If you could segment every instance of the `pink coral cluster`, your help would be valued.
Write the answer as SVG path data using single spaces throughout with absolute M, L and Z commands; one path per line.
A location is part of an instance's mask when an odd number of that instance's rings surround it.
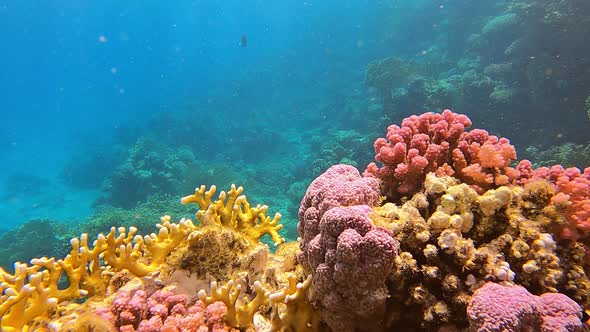
M 582 321 L 582 308 L 574 301 L 562 294 L 556 293 L 548 293 L 537 296 L 531 294 L 522 286 L 504 286 L 489 282 L 474 292 L 467 309 L 467 313 L 470 323 L 470 331 L 487 332 L 514 331 L 537 331 L 544 332 L 563 331 L 586 331 Z
M 309 241 L 319 234 L 319 223 L 321 218 L 325 212 L 332 208 L 340 206 L 362 205 L 363 204 L 374 206 L 378 204 L 380 195 L 379 188 L 379 182 L 374 178 L 361 177 L 359 171 L 352 166 L 346 165 L 335 165 L 330 168 L 310 184 L 300 206 L 298 215 L 299 221 L 298 226 L 298 231 L 302 239 L 301 244 L 303 251 Z
M 565 169 L 560 165 L 555 165 L 550 168 L 542 167 L 536 170 L 532 179 L 544 179 L 555 184 L 558 193 L 552 197 L 551 204 L 563 212 L 567 218 L 568 224 L 563 227 L 559 235 L 563 238 L 576 240 L 582 237 L 588 237 L 590 234 L 590 167 L 586 168 L 583 172 L 574 167 Z
M 311 297 L 316 308 L 333 331 L 353 331 L 361 326 L 365 329 L 379 325 L 385 314 L 385 306 L 388 293 L 385 283 L 393 268 L 393 263 L 398 250 L 398 244 L 388 231 L 374 226 L 369 217 L 372 208 L 365 204 L 374 205 L 378 202 L 378 185 L 374 179 L 361 177 L 358 171 L 354 167 L 345 165 L 336 165 L 314 180 L 307 192 L 300 207 L 298 228 L 302 239 L 300 260 L 306 269 L 313 274 L 314 291 Z
M 177 332 L 236 331 L 225 324 L 224 317 L 228 309 L 223 302 L 216 302 L 208 306 L 199 300 L 191 306 L 187 307 L 188 299 L 185 294 L 177 294 L 167 291 L 157 291 L 148 297 L 144 290 L 129 291 L 121 290 L 116 295 L 109 308 L 97 309 L 98 316 L 109 322 L 123 332 Z
M 401 126 L 393 125 L 388 127 L 386 137 L 377 139 L 374 144 L 375 160 L 383 164 L 380 168 L 374 163 L 369 164 L 363 175 L 373 176 L 382 180 L 383 188 L 386 195 L 391 198 L 412 194 L 419 191 L 427 173 L 436 172 L 440 175 L 452 175 L 471 185 L 480 191 L 501 185 L 505 185 L 516 181 L 521 177 L 520 166 L 515 169 L 509 166 L 516 158 L 516 151 L 507 138 L 499 138 L 481 129 L 475 129 L 466 133 L 465 129 L 471 126 L 471 120 L 464 115 L 445 110 L 441 113 L 427 113 L 417 116 L 412 116 L 403 120 Z

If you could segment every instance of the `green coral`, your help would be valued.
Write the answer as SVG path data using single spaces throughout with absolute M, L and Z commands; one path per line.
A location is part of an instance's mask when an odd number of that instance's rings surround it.
M 43 220 L 39 219 L 26 222 L 18 227 L 3 234 L 0 238 L 3 244 L 0 250 L 0 266 L 7 270 L 12 270 L 12 264 L 15 262 L 29 262 L 32 258 L 45 256 L 52 257 L 52 256 L 61 257 L 69 251 L 67 238 L 63 236 L 68 228 L 68 224 L 47 220 Z
M 500 33 L 509 29 L 512 29 L 515 25 L 519 24 L 519 18 L 516 14 L 512 13 L 506 13 L 506 14 L 499 16 L 494 17 L 487 22 L 482 29 L 482 34 L 487 35 Z
M 116 206 L 129 208 L 151 194 L 160 193 L 172 193 L 177 192 L 182 182 L 176 179 L 186 179 L 185 174 L 190 168 L 195 166 L 196 160 L 189 147 L 171 148 L 151 138 L 142 136 L 128 152 L 128 156 L 124 162 L 116 168 L 106 181 L 104 188 L 106 195 L 98 202 Z
M 312 148 L 313 154 L 310 156 L 312 169 L 312 175 L 315 177 L 322 173 L 332 165 L 342 163 L 355 166 L 367 163 L 372 159 L 372 152 L 363 148 L 371 141 L 356 130 L 332 130 L 326 135 L 320 135 L 312 137 Z
M 590 144 L 583 144 L 565 143 L 565 144 L 553 146 L 545 149 L 539 147 L 531 146 L 524 150 L 523 157 L 532 161 L 534 167 L 548 166 L 547 167 L 558 164 L 563 165 L 566 167 L 577 167 L 582 169 L 590 165 Z
M 365 82 L 367 86 L 376 88 L 381 96 L 383 105 L 383 110 L 385 114 L 389 114 L 392 110 L 392 98 L 391 91 L 394 87 L 399 86 L 406 81 L 413 72 L 411 63 L 396 57 L 389 57 L 384 59 L 373 61 L 368 64 L 366 72 L 366 77 Z
M 494 87 L 494 91 L 489 95 L 491 102 L 495 104 L 507 104 L 512 101 L 512 100 L 514 96 L 514 89 L 509 88 L 501 85 Z

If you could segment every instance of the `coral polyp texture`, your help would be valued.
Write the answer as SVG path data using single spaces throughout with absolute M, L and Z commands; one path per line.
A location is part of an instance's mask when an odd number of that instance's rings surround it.
M 185 218 L 175 223 L 170 216 L 161 217 L 157 234 L 141 235 L 136 227 L 113 227 L 108 234 L 99 234 L 93 242 L 87 233 L 71 240 L 71 253 L 64 258 L 39 257 L 27 263 L 16 262 L 14 272 L 0 270 L 0 327 L 2 331 L 346 331 L 585 331 L 584 312 L 590 312 L 590 238 L 590 169 L 565 168 L 559 165 L 535 169 L 526 159 L 517 163 L 516 151 L 506 138 L 495 137 L 480 129 L 466 130 L 472 124 L 469 117 L 446 110 L 439 114 L 428 113 L 404 119 L 401 126 L 391 125 L 386 136 L 375 141 L 376 162 L 369 165 L 363 175 L 352 165 L 334 165 L 312 181 L 300 203 L 297 227 L 299 242 L 284 243 L 280 213 L 269 215 L 267 205 L 250 205 L 240 186 L 217 194 L 216 187 L 196 187 L 194 194 L 181 198 L 181 204 L 193 204 L 197 209 L 195 222 Z
M 386 137 L 377 139 L 374 144 L 376 162 L 382 163 L 381 168 L 374 163 L 370 163 L 363 175 L 377 177 L 382 181 L 383 191 L 390 198 L 394 199 L 404 195 L 410 195 L 419 191 L 426 175 L 430 172 L 435 172 L 440 175 L 452 175 L 466 183 L 470 184 L 480 192 L 495 186 L 513 183 L 521 177 L 521 171 L 510 166 L 516 158 L 516 151 L 507 138 L 499 138 L 481 129 L 466 130 L 472 124 L 470 119 L 464 115 L 445 110 L 441 114 L 427 113 L 417 116 L 412 116 L 403 120 L 401 126 L 394 125 L 388 126 Z
M 313 181 L 303 199 L 299 214 L 300 218 L 298 227 L 302 240 L 301 244 L 302 252 L 300 260 L 305 268 L 313 273 L 314 291 L 311 296 L 312 301 L 332 330 L 351 330 L 380 322 L 385 315 L 385 303 L 388 296 L 384 281 L 392 271 L 398 244 L 389 232 L 373 225 L 369 216 L 371 205 L 377 205 L 379 196 L 377 182 L 370 178 L 363 178 L 354 167 L 346 165 L 335 165 Z
M 468 306 L 467 311 L 471 326 L 475 329 L 482 331 L 541 331 L 545 332 L 556 331 L 585 331 L 584 326 L 581 322 L 582 310 L 578 304 L 563 294 L 548 293 L 537 296 L 533 295 L 521 286 L 504 286 L 488 282 L 475 292 Z

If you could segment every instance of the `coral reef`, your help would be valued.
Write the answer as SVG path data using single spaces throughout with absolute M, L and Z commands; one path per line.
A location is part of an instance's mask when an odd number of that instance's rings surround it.
M 374 176 L 382 181 L 383 191 L 391 200 L 404 195 L 410 195 L 420 190 L 427 172 L 433 172 L 455 176 L 464 182 L 472 185 L 480 192 L 498 185 L 508 184 L 518 179 L 521 175 L 519 170 L 509 166 L 516 158 L 516 151 L 507 139 L 489 135 L 486 130 L 476 129 L 466 132 L 465 128 L 471 126 L 471 121 L 465 116 L 446 110 L 440 114 L 428 113 L 403 119 L 401 127 L 394 125 L 388 127 L 386 138 L 378 138 L 374 144 L 375 160 L 383 164 L 380 168 L 374 163 L 370 163 L 363 175 Z
M 545 332 L 556 331 L 582 331 L 586 330 L 581 322 L 582 310 L 579 305 L 566 296 L 558 293 L 545 293 L 540 296 L 533 295 L 521 286 L 503 286 L 499 284 L 488 282 L 474 293 L 467 310 L 470 322 L 470 330 L 477 331 L 541 331 Z
M 472 292 L 486 281 L 501 281 L 519 284 L 537 292 L 563 292 L 588 308 L 590 282 L 585 272 L 584 246 L 579 243 L 558 242 L 552 233 L 551 214 L 541 212 L 548 207 L 553 188 L 547 183 L 532 182 L 523 187 L 509 187 L 503 186 L 480 195 L 472 188 L 449 177 L 438 178 L 432 172 L 426 178 L 424 192 L 418 193 L 401 206 L 391 203 L 375 208 L 374 223 L 379 226 L 391 230 L 401 245 L 389 291 L 396 316 L 391 317 L 391 323 L 395 326 L 421 321 L 424 327 L 450 322 L 460 325 L 464 323 L 464 312 Z
M 280 213 L 269 215 L 267 205 L 251 205 L 240 187 L 232 185 L 228 191 L 217 192 L 216 186 L 201 186 L 180 200 L 184 208 L 166 208 L 167 198 L 154 198 L 130 211 L 109 210 L 85 227 L 98 233 L 109 223 L 117 224 L 91 241 L 88 233 L 72 239 L 69 254 L 62 258 L 42 256 L 27 263 L 15 262 L 14 271 L 0 270 L 0 328 L 4 331 L 116 331 L 379 331 L 398 330 L 418 331 L 585 330 L 583 312 L 590 311 L 590 263 L 588 241 L 590 233 L 590 169 L 565 168 L 560 165 L 536 168 L 527 160 L 516 163 L 516 151 L 509 141 L 480 129 L 466 130 L 471 124 L 469 117 L 446 110 L 439 114 L 429 113 L 403 119 L 401 126 L 391 125 L 385 138 L 375 140 L 376 164 L 370 164 L 363 177 L 354 166 L 341 164 L 329 168 L 309 184 L 298 210 L 298 242 L 284 242 Z M 140 236 L 135 213 L 151 219 L 157 208 L 183 215 L 193 210 L 197 219 L 182 218 L 176 224 L 168 214 L 161 218 L 155 233 Z M 41 233 L 22 228 L 39 238 L 55 231 L 49 222 Z M 304 183 L 294 183 L 291 195 L 303 190 Z M 47 235 L 52 242 L 60 241 L 55 233 Z
M 269 325 L 281 328 L 305 317 L 301 323 L 306 326 L 316 319 L 301 293 L 307 289 L 309 280 L 298 284 L 299 273 L 293 263 L 295 254 L 287 245 L 272 255 L 259 241 L 263 234 L 269 234 L 277 245 L 284 241 L 277 232 L 281 227 L 278 213 L 273 219 L 265 216 L 267 206 L 251 207 L 242 194 L 243 189 L 233 186 L 229 192 L 220 192 L 218 200 L 212 199 L 216 189 L 197 188 L 194 194 L 184 198 L 183 203 L 197 203 L 201 209 L 196 215 L 201 224 L 197 226 L 187 219 L 182 219 L 177 223 L 171 223 L 169 215 L 162 218 L 158 233 L 145 236 L 137 236 L 137 228 L 113 227 L 107 235 L 100 234 L 91 247 L 87 234 L 71 240 L 72 249 L 69 255 L 62 259 L 44 257 L 31 260 L 30 264 L 16 263 L 14 274 L 0 269 L 1 290 L 0 303 L 1 326 L 3 331 L 17 331 L 32 328 L 43 328 L 53 330 L 66 330 L 71 326 L 78 327 L 71 317 L 84 308 L 97 308 L 105 304 L 114 306 L 103 318 L 124 330 L 153 330 L 154 326 L 174 326 L 178 328 L 183 324 L 221 324 L 220 319 L 207 319 L 207 313 L 224 316 L 224 322 L 239 324 L 233 327 L 254 326 L 254 316 L 264 304 L 274 308 L 272 317 L 260 318 Z M 225 228 L 237 238 L 235 242 L 253 248 L 244 254 L 255 256 L 237 258 L 250 263 L 244 269 L 226 270 L 213 264 L 204 268 L 202 277 L 182 269 L 182 264 L 195 259 L 186 248 L 200 241 L 206 233 L 222 233 Z M 196 284 L 207 285 L 215 271 L 224 270 L 225 281 L 238 282 L 232 291 L 216 293 L 215 286 L 210 287 L 213 296 L 222 301 L 227 294 L 235 307 L 224 307 L 203 297 L 204 303 L 188 303 L 186 294 L 179 292 L 199 280 Z M 233 309 L 247 305 L 250 314 L 247 319 L 229 316 L 241 313 Z M 141 308 L 149 306 L 154 312 L 117 309 L 119 302 L 123 307 L 137 305 Z M 289 308 L 290 305 L 309 309 L 301 311 L 303 316 Z M 86 297 L 86 302 L 81 305 L 74 301 Z M 66 286 L 59 282 L 64 276 L 68 281 Z M 162 285 L 176 285 L 171 289 L 162 289 Z M 179 299 L 174 305 L 168 303 L 171 298 Z M 249 299 L 250 290 L 259 294 Z M 158 303 L 167 302 L 165 311 Z M 227 243 L 217 242 L 218 246 L 227 247 Z M 167 291 L 176 291 L 179 295 L 172 295 Z M 147 303 L 152 299 L 156 302 L 153 306 Z M 185 307 L 177 306 L 181 301 Z
M 4 244 L 0 250 L 0 266 L 8 270 L 12 268 L 11 266 L 14 262 L 19 261 L 24 262 L 36 257 L 46 256 L 55 256 L 59 257 L 63 254 L 67 253 L 67 244 L 60 235 L 66 233 L 68 226 L 64 223 L 55 222 L 48 220 L 33 220 L 27 222 L 20 226 L 5 233 L 0 236 L 0 241 Z
M 530 160 L 535 168 L 543 166 L 549 167 L 557 164 L 562 165 L 565 167 L 577 167 L 581 169 L 590 164 L 590 144 L 585 144 L 565 143 L 559 145 L 551 146 L 547 148 L 532 146 L 527 147 L 521 154 L 524 158 Z
M 120 207 L 132 207 L 143 198 L 156 193 L 162 194 L 175 192 L 178 188 L 188 169 L 196 163 L 193 153 L 186 147 L 173 149 L 160 142 L 148 137 L 142 137 L 129 149 L 127 158 L 122 164 L 118 165 L 112 174 L 108 177 L 103 186 L 105 196 L 97 202 L 101 204 L 108 204 Z
M 589 34 L 590 5 L 586 1 L 564 0 L 520 0 L 503 2 L 473 3 L 465 1 L 436 10 L 427 3 L 397 4 L 391 14 L 396 17 L 385 24 L 383 33 L 389 47 L 385 52 L 382 59 L 373 61 L 371 68 L 386 77 L 394 70 L 380 69 L 379 64 L 386 64 L 396 59 L 394 66 L 400 69 L 401 78 L 396 79 L 385 95 L 382 87 L 377 96 L 390 98 L 387 114 L 398 116 L 389 118 L 396 122 L 407 115 L 407 109 L 418 113 L 436 110 L 442 107 L 468 112 L 476 122 L 485 122 L 488 129 L 500 131 L 518 145 L 530 144 L 530 132 L 535 134 L 535 144 L 542 145 L 562 144 L 564 140 L 578 144 L 588 142 L 588 133 L 583 127 L 588 121 L 586 102 L 590 88 L 587 72 L 578 68 L 588 68 L 589 59 L 579 56 L 590 51 L 584 37 Z M 450 66 L 441 66 L 428 75 L 409 64 L 422 61 L 432 63 L 450 63 Z
M 515 148 L 505 139 L 492 136 L 481 130 L 463 131 L 472 122 L 465 116 L 446 111 L 441 114 L 425 114 L 404 119 L 401 127 L 390 125 L 386 139 L 378 139 L 375 144 L 376 160 L 385 164 L 381 169 L 372 164 L 365 173 L 367 177 L 360 177 L 351 166 L 337 165 L 313 181 L 301 203 L 299 227 L 302 252 L 300 259 L 306 272 L 313 274 L 315 284 L 309 296 L 324 322 L 334 330 L 434 329 L 442 326 L 461 328 L 468 326 L 466 310 L 473 293 L 488 281 L 521 285 L 534 294 L 560 292 L 574 300 L 585 309 L 589 308 L 590 281 L 587 276 L 586 245 L 576 241 L 585 235 L 584 226 L 590 206 L 585 203 L 589 194 L 584 173 L 574 169 L 566 171 L 562 168 L 533 170 L 529 161 L 521 161 L 516 169 L 510 166 L 516 159 Z M 371 254 L 382 253 L 381 264 L 393 259 L 393 268 L 372 268 L 377 274 L 362 281 L 354 281 L 368 292 L 363 298 L 364 307 L 372 307 L 370 324 L 364 321 L 365 316 L 340 293 L 353 294 L 348 283 L 339 283 L 336 276 L 355 269 L 355 255 L 339 254 L 349 248 L 347 227 L 355 227 L 362 224 L 365 231 L 380 230 L 398 240 L 399 248 L 391 251 L 372 249 Z M 385 199 L 376 201 L 377 194 L 365 186 L 371 177 L 379 178 Z M 580 318 L 574 314 L 572 321 L 580 326 Z M 330 286 L 326 287 L 325 276 L 330 276 Z M 569 201 L 580 204 L 563 205 Z M 345 281 L 356 280 L 350 276 Z

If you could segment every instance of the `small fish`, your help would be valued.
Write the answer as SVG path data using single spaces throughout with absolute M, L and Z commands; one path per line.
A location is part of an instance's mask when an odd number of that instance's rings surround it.
M 247 37 L 245 34 L 241 36 L 241 39 L 239 45 L 241 47 L 247 47 L 248 42 Z

